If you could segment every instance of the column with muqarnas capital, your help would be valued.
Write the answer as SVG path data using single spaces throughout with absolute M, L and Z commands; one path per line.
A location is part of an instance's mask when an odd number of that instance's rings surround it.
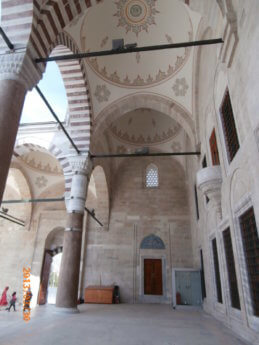
M 42 71 L 34 64 L 33 60 L 28 53 L 18 53 L 14 52 L 0 56 L 0 206 L 1 204 L 7 177 L 11 161 L 17 133 L 21 114 L 25 98 L 26 92 L 34 87 L 41 77 Z
M 83 218 L 89 180 L 92 168 L 91 162 L 89 158 L 82 159 L 79 155 L 75 160 L 70 160 L 74 173 L 72 178 L 72 182 L 70 198 L 67 203 L 67 221 L 66 228 L 64 233 L 63 250 L 61 265 L 59 276 L 58 287 L 56 301 L 56 305 L 59 311 L 68 312 L 78 312 L 77 306 L 78 290 L 80 267 L 81 248 L 83 224 Z

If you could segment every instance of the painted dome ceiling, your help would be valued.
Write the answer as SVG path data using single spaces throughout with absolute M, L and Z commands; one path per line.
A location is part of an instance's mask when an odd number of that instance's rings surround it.
M 181 128 L 179 124 L 168 116 L 156 111 L 149 109 L 144 108 L 129 112 L 116 120 L 112 122 L 109 128 L 110 133 L 120 141 L 130 144 L 135 145 L 147 145 L 145 146 L 160 144 L 168 141 L 172 139 L 179 133 Z
M 115 39 L 123 38 L 125 44 L 136 43 L 138 47 L 190 41 L 193 40 L 193 30 L 188 11 L 185 5 L 177 0 L 112 0 L 110 1 L 105 1 L 98 6 L 91 8 L 84 19 L 81 29 L 81 43 L 83 51 L 93 51 L 108 50 L 112 49 L 112 40 Z M 182 48 L 151 52 L 133 53 L 123 55 L 92 58 L 86 60 L 93 71 L 105 80 L 119 86 L 138 88 L 152 86 L 162 82 L 168 79 L 177 73 L 185 64 L 189 57 L 191 48 Z
M 29 153 L 27 153 L 20 156 L 20 159 L 25 163 L 31 168 L 34 170 L 52 174 L 60 174 L 62 173 L 62 169 L 58 160 L 49 154 L 43 152 L 37 151 L 32 151 Z

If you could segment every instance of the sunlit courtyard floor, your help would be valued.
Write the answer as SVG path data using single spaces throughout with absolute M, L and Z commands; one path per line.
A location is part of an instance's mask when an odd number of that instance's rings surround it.
M 31 312 L 31 320 L 27 323 L 23 321 L 21 308 L 17 312 L 0 310 L 0 345 L 7 345 L 52 345 L 56 344 L 75 345 L 79 344 L 94 345 L 241 345 L 245 344 L 234 336 L 232 332 L 215 319 L 200 310 L 174 310 L 168 305 L 130 305 L 126 304 L 114 305 L 79 305 L 80 313 L 76 314 L 61 314 L 56 312 L 56 307 L 52 305 L 37 307 Z

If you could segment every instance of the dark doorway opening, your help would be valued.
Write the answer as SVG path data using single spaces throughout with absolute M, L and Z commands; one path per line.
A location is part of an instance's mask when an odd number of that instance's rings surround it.
M 163 295 L 162 273 L 162 260 L 160 259 L 144 259 L 144 294 L 147 295 Z

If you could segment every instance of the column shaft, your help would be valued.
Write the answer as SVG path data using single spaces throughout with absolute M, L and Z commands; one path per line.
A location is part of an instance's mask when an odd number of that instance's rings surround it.
M 81 248 L 82 234 L 83 214 L 79 213 L 68 213 L 67 218 L 67 226 L 66 230 L 70 228 L 75 230 L 69 231 L 65 231 L 64 235 L 63 250 L 61 269 L 60 271 L 56 304 L 57 307 L 68 308 L 76 308 L 77 304 L 78 291 L 79 275 L 80 264 Z
M 75 310 L 77 306 L 78 290 L 80 267 L 81 248 L 83 224 L 84 210 L 87 193 L 88 181 L 87 169 L 85 167 L 86 158 L 76 157 L 76 167 L 77 169 L 81 158 L 83 165 L 83 169 L 75 171 L 72 180 L 70 200 L 68 200 L 67 207 L 68 212 L 66 229 L 64 234 L 63 251 L 58 286 L 56 302 L 56 306 L 60 308 L 70 308 L 71 311 Z M 91 166 L 89 162 L 87 166 Z
M 20 83 L 14 80 L 0 80 L 0 166 L 0 205 L 1 203 L 5 187 L 7 177 L 12 157 L 14 147 L 19 124 L 21 114 L 24 102 L 26 91 L 25 87 Z

